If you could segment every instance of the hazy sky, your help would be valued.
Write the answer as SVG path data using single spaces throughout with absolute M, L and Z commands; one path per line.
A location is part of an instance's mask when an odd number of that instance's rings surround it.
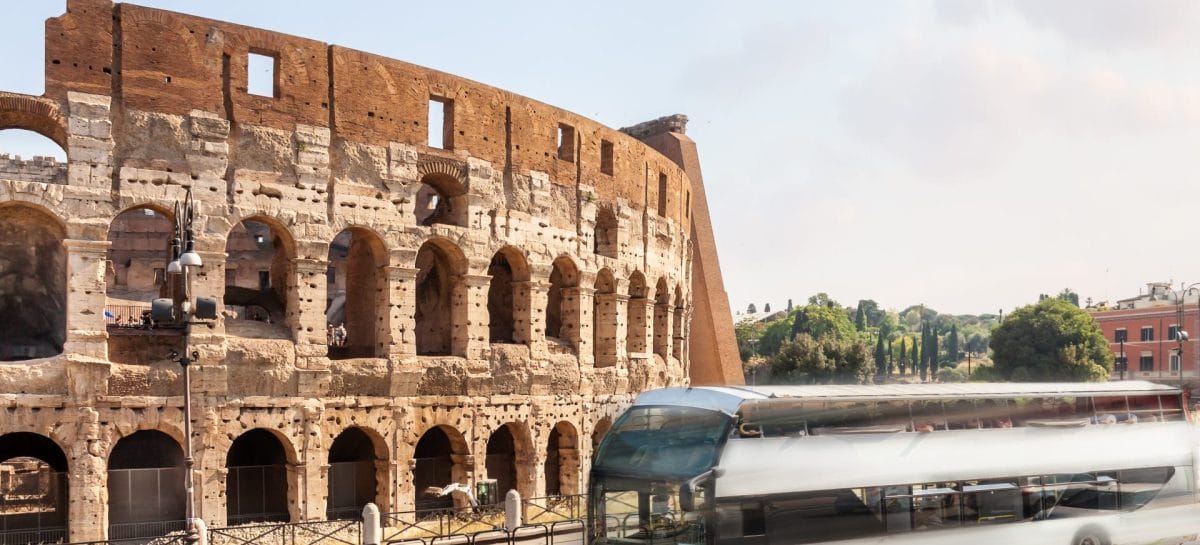
M 976 313 L 1010 309 L 1069 286 L 1085 297 L 1108 301 L 1131 296 L 1148 280 L 1200 281 L 1200 168 L 1200 46 L 1200 2 L 1177 0 L 822 2 L 477 2 L 142 0 L 142 4 L 272 29 L 394 57 L 484 82 L 566 108 L 616 128 L 678 111 L 691 117 L 689 133 L 699 146 L 726 285 L 734 309 L 771 302 L 775 308 L 823 290 L 844 303 L 872 297 L 888 308 L 923 303 L 942 312 Z M 0 24 L 0 90 L 42 93 L 43 19 L 63 11 L 61 0 L 6 2 Z M 29 140 L 4 132 L 0 149 L 30 155 Z

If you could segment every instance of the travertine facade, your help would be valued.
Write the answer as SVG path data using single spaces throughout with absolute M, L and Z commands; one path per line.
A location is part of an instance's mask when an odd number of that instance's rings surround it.
M 125 507 L 137 470 L 177 470 L 182 439 L 181 373 L 166 355 L 185 341 L 178 332 L 121 327 L 105 311 L 128 320 L 163 288 L 172 205 L 190 188 L 197 205 L 196 239 L 204 265 L 191 279 L 194 293 L 223 299 L 222 319 L 193 329 L 187 342 L 201 354 L 192 376 L 198 514 L 212 526 L 264 518 L 320 519 L 374 500 L 385 511 L 413 510 L 428 487 L 493 477 L 528 496 L 579 493 L 594 442 L 629 398 L 645 388 L 688 383 L 693 292 L 692 185 L 686 158 L 665 156 L 636 138 L 546 104 L 434 70 L 293 36 L 104 0 L 69 0 L 67 14 L 47 21 L 45 97 L 0 93 L 0 127 L 35 130 L 64 146 L 67 164 L 0 157 L 0 360 L 0 453 L 0 459 L 37 458 L 65 475 L 70 541 L 99 539 L 120 524 L 175 517 L 175 503 L 146 514 Z M 253 54 L 273 62 L 273 87 L 262 97 L 248 92 L 248 61 Z M 329 328 L 341 324 L 349 335 L 331 346 Z M 254 487 L 283 495 L 250 500 Z M 719 381 L 722 369 L 695 370 Z M 430 138 L 428 125 L 437 121 L 443 132 Z

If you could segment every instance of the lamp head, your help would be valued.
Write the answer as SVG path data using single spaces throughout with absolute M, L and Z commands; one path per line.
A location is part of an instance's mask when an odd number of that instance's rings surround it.
M 202 266 L 202 261 L 199 255 L 195 252 L 193 240 L 188 240 L 186 246 L 186 251 L 180 256 L 179 261 L 183 266 L 196 267 Z
M 182 274 L 182 266 L 179 259 L 173 259 L 168 265 L 165 272 L 172 274 Z

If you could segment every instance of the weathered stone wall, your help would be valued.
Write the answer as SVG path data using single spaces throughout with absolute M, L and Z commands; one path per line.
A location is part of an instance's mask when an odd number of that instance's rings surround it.
M 33 432 L 54 440 L 68 459 L 71 541 L 103 538 L 109 521 L 106 465 L 116 442 L 140 429 L 160 430 L 182 444 L 181 378 L 166 352 L 184 346 L 180 336 L 112 330 L 103 313 L 111 299 L 110 250 L 132 247 L 112 225 L 123 212 L 145 207 L 168 213 L 189 188 L 197 204 L 196 239 L 205 266 L 191 272 L 192 292 L 225 300 L 267 271 L 275 298 L 271 321 L 236 320 L 226 311 L 212 324 L 194 326 L 186 341 L 200 356 L 192 372 L 198 512 L 211 526 L 226 523 L 229 448 L 242 433 L 266 428 L 286 453 L 288 515 L 292 520 L 325 518 L 328 503 L 329 447 L 347 428 L 361 428 L 375 443 L 377 499 L 384 510 L 403 511 L 414 506 L 414 446 L 430 428 L 450 430 L 455 479 L 487 478 L 487 440 L 502 426 L 514 436 L 517 487 L 526 498 L 546 491 L 545 466 L 557 468 L 560 490 L 581 491 L 596 440 L 619 410 L 643 388 L 687 384 L 691 287 L 689 179 L 677 164 L 632 137 L 563 110 L 449 74 L 331 45 L 237 25 L 102 0 L 69 0 L 67 14 L 48 21 L 46 96 L 0 95 L 0 126 L 34 129 L 65 145 L 66 176 L 45 181 L 45 165 L 23 165 L 0 177 L 0 229 L 23 229 L 32 217 L 36 251 L 57 256 L 13 265 L 41 264 L 26 288 L 5 287 L 0 294 L 41 293 L 59 305 L 46 330 L 62 352 L 37 360 L 0 362 L 0 433 Z M 251 52 L 277 59 L 273 97 L 247 93 L 247 57 Z M 334 292 L 345 292 L 349 351 L 328 344 L 327 306 Z M 426 140 L 429 100 L 447 104 L 445 146 L 432 148 Z M 247 233 L 269 234 L 271 260 Z M 146 236 L 135 247 L 166 247 L 170 240 Z M 349 229 L 349 247 L 331 253 L 334 238 Z M 326 284 L 331 265 L 340 281 Z M 247 232 L 244 220 L 266 226 Z M 491 266 L 501 254 L 508 270 Z

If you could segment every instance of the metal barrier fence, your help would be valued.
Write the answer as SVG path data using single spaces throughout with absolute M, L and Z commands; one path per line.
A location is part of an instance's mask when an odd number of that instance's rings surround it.
M 568 521 L 564 520 L 550 523 L 525 525 L 509 531 L 503 528 L 492 528 L 466 533 L 448 535 L 419 537 L 409 536 L 390 539 L 385 538 L 383 543 L 387 545 L 586 545 L 584 522 L 577 520 Z
M 502 503 L 486 506 L 419 510 L 403 512 L 383 513 L 380 517 L 381 525 L 385 528 L 382 541 L 399 543 L 408 541 L 421 542 L 427 541 L 431 545 L 433 540 L 488 531 L 503 531 L 504 519 L 504 509 Z
M 523 514 L 523 520 L 530 524 L 539 523 L 546 523 L 562 521 L 580 521 L 586 516 L 586 495 L 564 495 L 560 496 L 534 497 L 522 500 Z
M 170 520 L 168 521 L 157 521 L 128 523 L 110 524 L 108 535 L 110 540 L 148 540 L 168 535 L 174 532 L 181 532 L 187 529 L 187 522 L 183 520 Z
M 68 530 L 64 527 L 56 528 L 42 528 L 4 531 L 0 531 L 0 545 L 24 545 L 32 543 L 58 543 L 66 540 Z
M 208 529 L 209 545 L 361 545 L 362 521 L 314 521 L 291 523 L 253 525 Z

